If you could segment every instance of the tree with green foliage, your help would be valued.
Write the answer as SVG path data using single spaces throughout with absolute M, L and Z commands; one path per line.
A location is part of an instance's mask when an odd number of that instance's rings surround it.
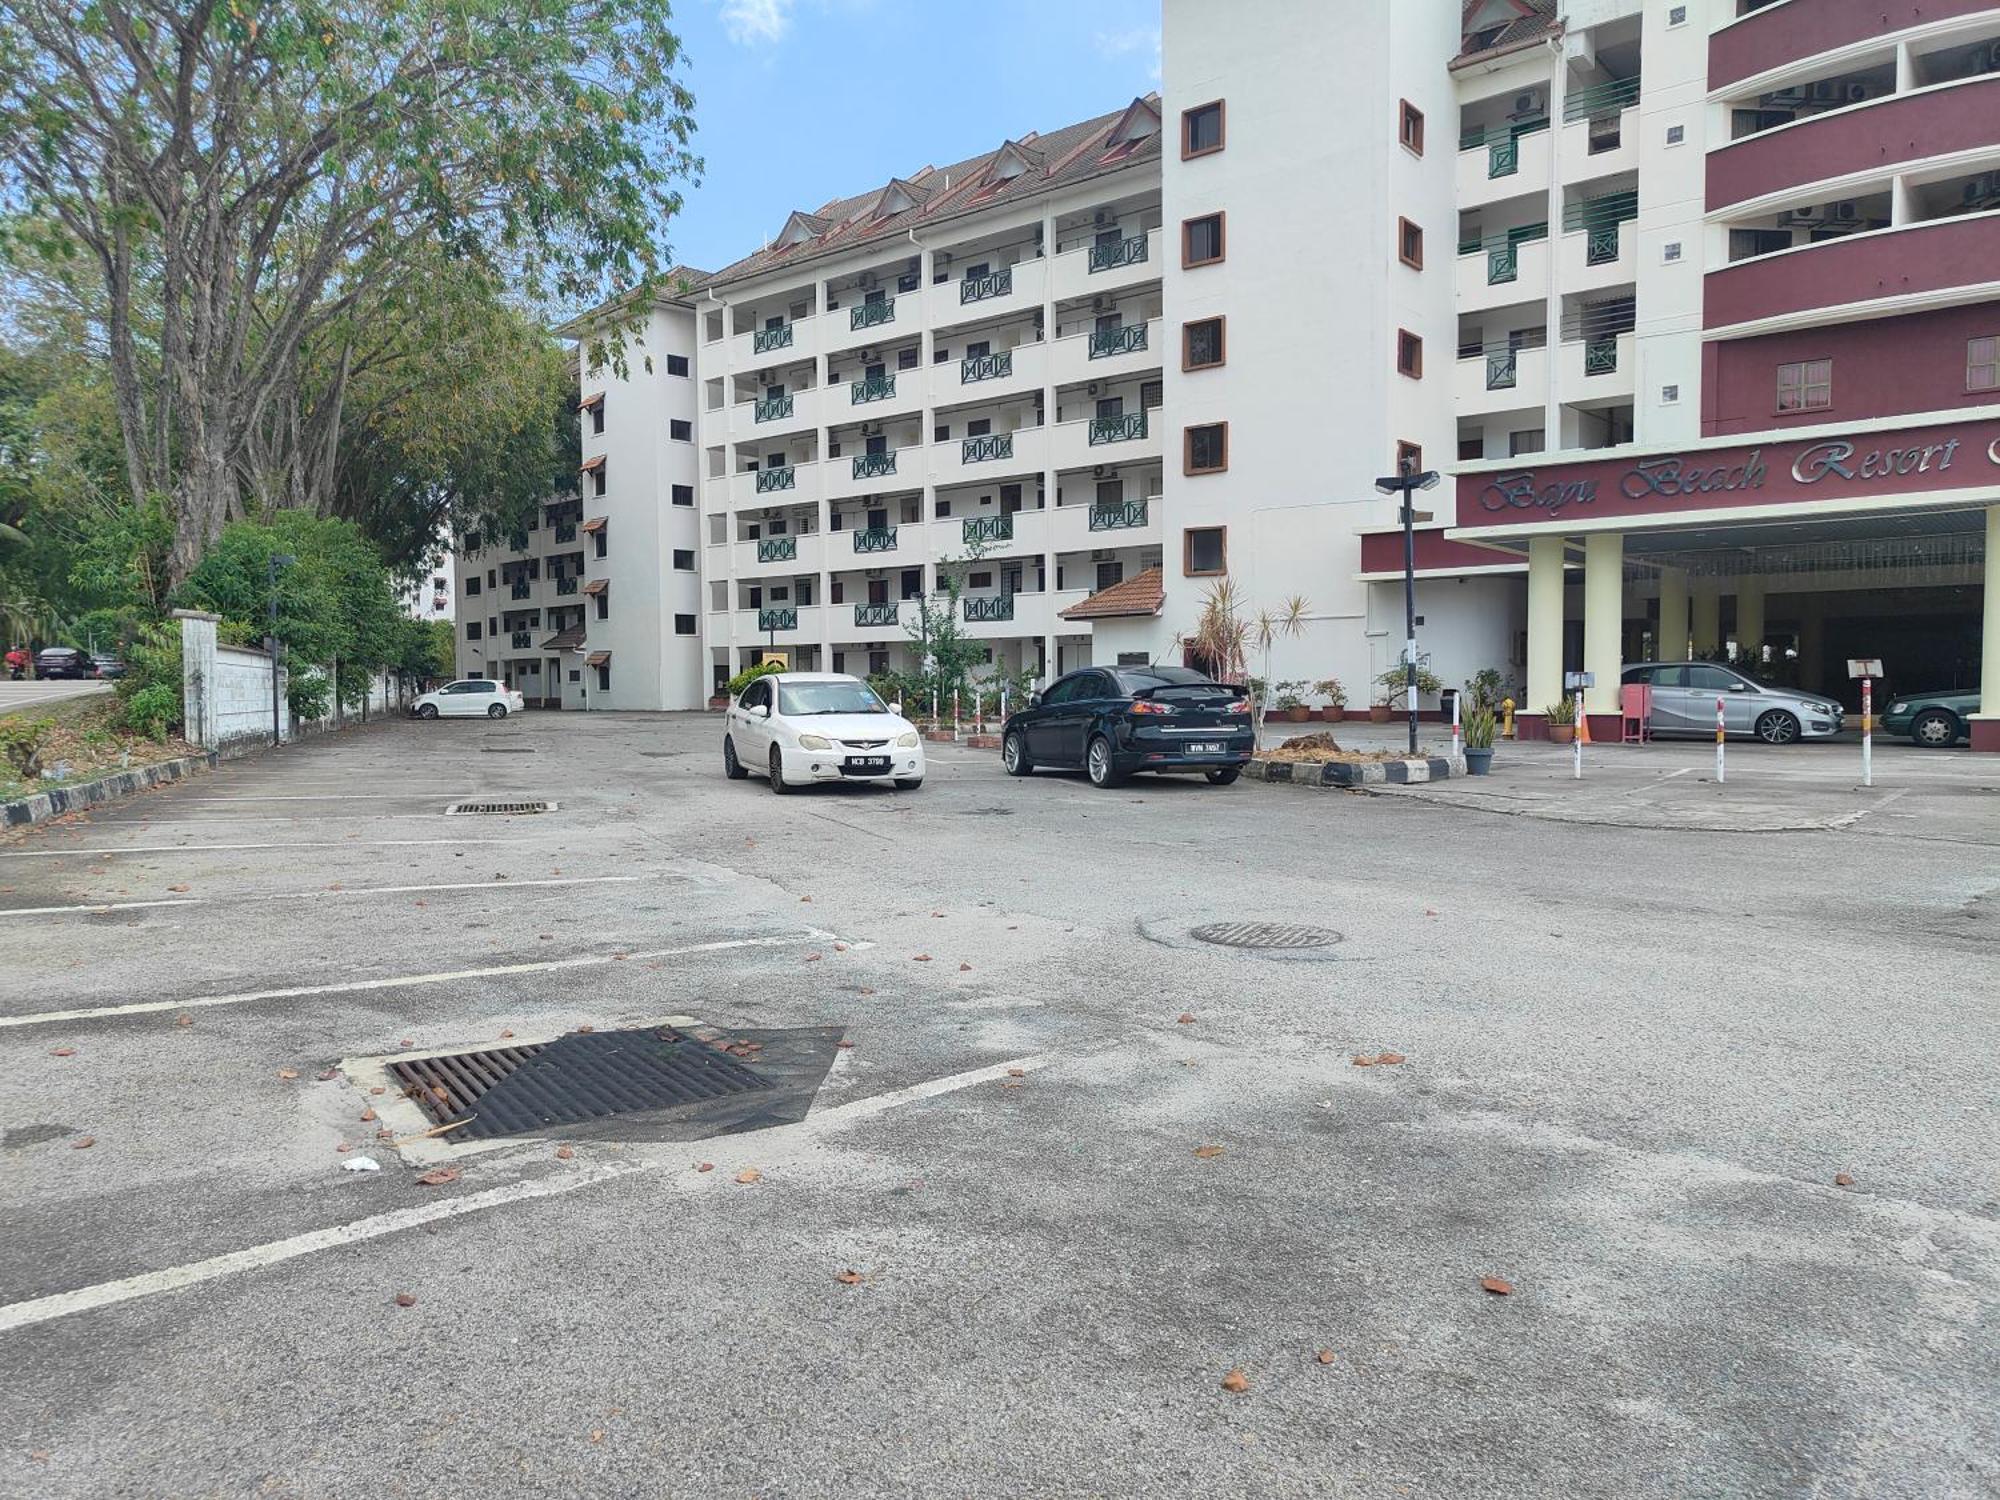
M 357 0 L 279 4 L 264 0 L 0 0 L 0 201 L 12 209 L 11 249 L 96 299 L 130 498 L 159 497 L 172 528 L 168 581 L 188 579 L 229 524 L 283 505 L 334 513 L 345 401 L 356 381 L 360 333 L 436 294 L 439 265 L 569 307 L 652 285 L 665 221 L 680 204 L 675 182 L 699 167 L 686 150 L 693 123 L 666 0 Z M 630 302 L 635 327 L 647 298 Z

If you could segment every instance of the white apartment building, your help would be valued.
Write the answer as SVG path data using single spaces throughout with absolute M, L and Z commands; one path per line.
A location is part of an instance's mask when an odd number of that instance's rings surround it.
M 578 573 L 592 600 L 580 643 L 595 706 L 690 707 L 769 649 L 798 666 L 865 672 L 912 663 L 911 602 L 961 573 L 966 627 L 991 643 L 995 666 L 1052 675 L 1086 662 L 1172 656 L 1215 580 L 1227 576 L 1251 610 L 1306 600 L 1306 630 L 1274 647 L 1275 678 L 1342 681 L 1357 704 L 1403 649 L 1402 540 L 1394 502 L 1374 488 L 1406 456 L 1454 478 L 1425 497 L 1417 545 L 1419 648 L 1448 685 L 1496 667 L 1537 705 L 1558 696 L 1565 663 L 1612 663 L 1779 636 L 1756 558 L 1785 538 L 1729 546 L 1655 518 L 1591 540 L 1586 525 L 1494 526 L 1493 495 L 1623 453 L 1639 464 L 1810 422 L 1978 407 L 1984 396 L 2000 180 L 2000 5 L 1984 0 L 1260 0 L 1255 7 L 1163 0 L 1162 93 L 790 214 L 763 249 L 713 274 L 686 272 L 650 318 L 627 379 L 585 371 L 585 519 L 599 528 Z M 1802 605 L 1784 625 L 1797 654 L 1815 655 L 1826 610 Z M 1895 297 L 1881 291 L 1918 238 L 1935 251 Z M 1836 406 L 1817 342 L 1846 350 Z M 1593 711 L 1614 709 L 1616 674 L 1602 672 Z

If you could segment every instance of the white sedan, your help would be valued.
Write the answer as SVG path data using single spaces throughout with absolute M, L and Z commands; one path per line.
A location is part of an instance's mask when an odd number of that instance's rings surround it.
M 727 777 L 740 780 L 754 770 L 766 775 L 774 792 L 782 794 L 795 785 L 844 781 L 888 782 L 903 790 L 921 787 L 925 772 L 924 744 L 914 726 L 886 704 L 866 683 L 846 674 L 788 672 L 768 675 L 751 682 L 728 708 L 723 757 Z
M 418 697 L 410 709 L 412 715 L 421 719 L 434 719 L 444 716 L 476 716 L 499 719 L 524 709 L 524 699 L 518 691 L 491 679 L 469 679 L 452 682 Z

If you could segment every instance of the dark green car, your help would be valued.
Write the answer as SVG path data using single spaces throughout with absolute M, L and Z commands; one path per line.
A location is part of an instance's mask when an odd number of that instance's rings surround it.
M 1953 690 L 1937 692 L 1895 695 L 1881 718 L 1881 726 L 1887 734 L 1907 735 L 1918 747 L 1947 748 L 1968 736 L 1968 718 L 1979 711 L 1980 696 L 1977 691 Z

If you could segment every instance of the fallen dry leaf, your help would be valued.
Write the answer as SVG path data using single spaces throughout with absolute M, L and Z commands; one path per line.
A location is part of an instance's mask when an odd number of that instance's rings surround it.
M 600 1443 L 606 1435 L 604 1429 L 592 1429 L 589 1435 L 589 1441 L 592 1443 Z
M 928 962 L 932 961 L 931 955 L 926 953 L 913 956 L 913 961 L 920 962 Z
M 1377 1060 L 1373 1057 L 1365 1054 L 1357 1054 L 1352 1059 L 1352 1065 L 1356 1067 L 1364 1067 L 1373 1066 Z
M 940 911 L 933 911 L 931 915 L 935 918 L 942 918 L 946 915 Z
M 971 971 L 972 967 L 968 962 L 960 962 L 959 969 L 960 972 L 967 972 Z
M 383 1094 L 387 1091 L 384 1086 L 374 1086 L 369 1089 L 370 1094 L 378 1096 Z
M 1016 1080 L 1002 1080 L 1001 1087 L 1010 1090 L 1023 1088 L 1025 1084 Z
M 392 1140 L 396 1137 L 394 1131 L 387 1129 L 379 1129 L 376 1133 L 376 1139 L 381 1140 Z
M 1432 908 L 1425 908 L 1423 914 L 1427 917 L 1436 917 L 1438 914 L 1437 910 Z
M 343 1141 L 337 1145 L 335 1149 L 337 1154 L 342 1154 L 350 1152 L 353 1149 L 351 1144 Z
M 697 1164 L 695 1170 L 699 1173 L 706 1173 L 714 1170 L 714 1164 L 711 1162 L 702 1162 Z
M 1845 1187 L 1854 1184 L 1854 1178 L 1851 1173 L 1844 1171 L 1836 1174 L 1833 1180 L 1835 1185 Z
M 95 1136 L 85 1135 L 72 1142 L 72 1149 L 88 1149 L 95 1145 Z
M 1221 1388 L 1232 1393 L 1243 1393 L 1249 1389 L 1249 1383 L 1245 1374 L 1240 1368 L 1231 1368 L 1220 1381 Z
M 1511 1294 L 1514 1288 L 1511 1283 L 1503 1279 L 1489 1276 L 1482 1278 L 1480 1285 L 1488 1293 L 1499 1296 L 1506 1296 Z
M 190 886 L 185 884 L 178 884 L 167 887 L 169 891 L 177 893 L 184 893 L 190 890 Z
M 1399 1065 L 1406 1061 L 1405 1055 L 1397 1052 L 1383 1052 L 1377 1056 L 1375 1060 L 1378 1065 Z
M 193 1017 L 187 1013 L 182 1013 L 175 1018 L 175 1025 L 181 1027 L 191 1027 L 193 1024 Z
M 1193 1153 L 1197 1158 L 1206 1159 L 1212 1159 L 1224 1155 L 1225 1147 L 1210 1144 L 1195 1148 Z
M 1322 1365 L 1329 1365 L 1335 1362 L 1335 1354 L 1331 1349 L 1323 1348 L 1317 1352 L 1316 1358 L 1318 1363 Z
M 844 1285 L 853 1285 L 860 1284 L 864 1279 L 859 1272 L 852 1269 L 848 1269 L 837 1273 L 835 1280 Z
M 427 901 L 419 899 L 414 901 L 413 905 L 420 908 L 427 907 Z
M 575 1153 L 572 1147 L 566 1145 L 558 1148 L 554 1153 L 556 1158 L 560 1160 L 568 1160 L 573 1159 Z
M 334 1067 L 329 1067 L 315 1074 L 315 1081 L 331 1081 L 338 1077 L 338 1069 Z
M 439 1167 L 420 1175 L 416 1180 L 421 1185 L 432 1186 L 447 1185 L 460 1179 L 461 1170 L 453 1167 Z
M 365 1123 L 375 1121 L 378 1117 L 376 1111 L 371 1107 L 365 1108 L 359 1117 L 360 1121 Z
M 69 1047 L 58 1047 L 51 1050 L 51 1055 L 57 1057 L 69 1057 L 75 1055 L 76 1049 Z M 290 1076 L 297 1076 L 295 1073 Z
M 802 895 L 800 899 L 801 903 L 810 903 L 814 899 L 809 895 Z
M 822 953 L 815 952 L 806 955 L 802 961 L 807 962 L 820 961 L 823 957 Z
M 872 995 L 878 992 L 874 988 L 866 987 L 862 987 L 858 993 L 864 996 Z
M 394 1304 L 400 1307 L 407 1308 L 415 1305 L 417 1299 L 412 1294 L 404 1293 L 397 1293 L 394 1298 Z
M 1006 1070 L 1007 1076 L 1014 1078 L 1021 1078 L 1026 1076 L 1026 1070 L 1018 1067 L 1013 1067 Z
M 409 1048 L 415 1045 L 413 1039 L 404 1038 L 400 1040 L 399 1045 L 404 1048 Z
M 844 952 L 848 950 L 848 943 L 837 941 L 832 945 L 835 952 Z
M 1195 1024 L 1196 1018 L 1193 1013 L 1184 1012 L 1177 1017 L 1177 1024 L 1187 1025 L 1188 1024 Z
M 277 1077 L 282 1080 L 296 1080 L 300 1075 L 298 1070 L 289 1068 L 278 1069 Z
M 735 1177 L 735 1182 L 742 1184 L 752 1184 L 761 1180 L 761 1172 L 753 1167 L 745 1167 Z
M 499 1033 L 500 1039 L 509 1039 L 514 1036 L 514 1032 L 510 1029 L 504 1029 Z
M 553 933 L 541 933 L 537 935 L 538 940 L 545 941 L 553 940 Z
M 578 1026 L 576 1030 L 580 1033 L 586 1034 L 594 1032 L 594 1024 L 585 1023 Z

